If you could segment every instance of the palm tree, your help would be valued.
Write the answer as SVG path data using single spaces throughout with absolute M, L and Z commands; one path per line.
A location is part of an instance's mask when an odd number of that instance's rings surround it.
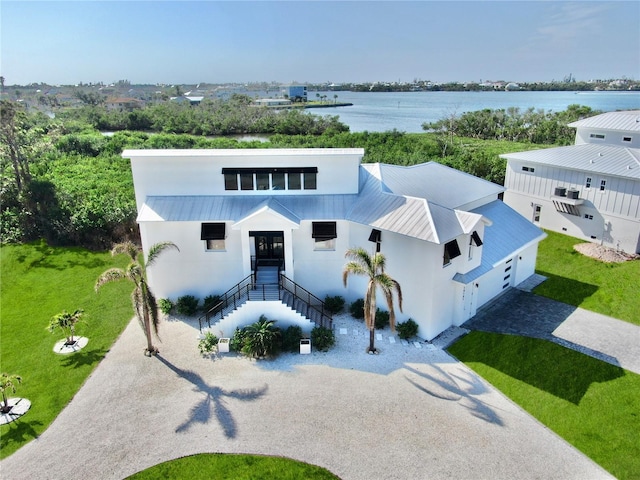
M 51 318 L 48 329 L 53 333 L 58 328 L 62 331 L 66 338 L 66 345 L 73 345 L 74 343 L 75 325 L 80 322 L 83 314 L 83 309 L 78 309 L 71 313 L 70 313 L 65 310 Z
M 0 410 L 1 413 L 8 413 L 11 409 L 13 407 L 8 405 L 7 392 L 9 390 L 15 393 L 17 384 L 21 383 L 22 379 L 19 375 L 9 375 L 6 373 L 2 373 L 0 376 L 0 391 L 2 395 L 2 404 Z
M 351 248 L 346 252 L 345 257 L 351 260 L 345 266 L 343 272 L 343 282 L 346 288 L 349 275 L 367 276 L 369 280 L 364 300 L 364 311 L 365 323 L 370 332 L 370 342 L 367 352 L 372 353 L 377 353 L 374 345 L 375 317 L 377 308 L 376 301 L 376 292 L 379 287 L 384 293 L 389 310 L 389 319 L 391 330 L 395 331 L 395 312 L 393 306 L 393 292 L 396 291 L 400 310 L 402 313 L 402 292 L 399 283 L 384 272 L 386 260 L 383 254 L 378 252 L 371 255 L 363 248 Z
M 95 286 L 96 293 L 104 284 L 125 278 L 131 280 L 135 285 L 131 298 L 134 310 L 147 339 L 147 347 L 144 355 L 151 356 L 158 354 L 158 349 L 152 344 L 152 330 L 157 337 L 158 331 L 159 318 L 156 300 L 146 280 L 146 269 L 154 264 L 160 254 L 168 248 L 174 248 L 179 251 L 178 247 L 171 242 L 163 242 L 153 245 L 149 250 L 148 257 L 146 263 L 139 263 L 138 258 L 138 248 L 131 241 L 114 245 L 111 251 L 111 255 L 126 254 L 131 258 L 131 262 L 125 269 L 117 268 L 111 268 L 101 274 L 97 280 Z

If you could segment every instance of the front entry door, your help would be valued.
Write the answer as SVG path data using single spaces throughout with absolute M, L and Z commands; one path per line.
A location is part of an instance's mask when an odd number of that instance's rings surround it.
M 254 236 L 255 244 L 256 259 L 259 265 L 280 265 L 284 260 L 284 236 L 283 232 L 251 232 L 251 235 Z

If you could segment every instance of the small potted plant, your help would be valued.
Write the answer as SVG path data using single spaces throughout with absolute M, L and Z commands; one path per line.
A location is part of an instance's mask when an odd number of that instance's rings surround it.
M 13 407 L 13 405 L 9 405 L 7 395 L 7 391 L 16 392 L 16 385 L 21 383 L 22 379 L 19 375 L 10 375 L 6 373 L 2 373 L 0 376 L 0 391 L 2 395 L 2 404 L 0 408 L 0 412 L 3 414 L 9 413 Z

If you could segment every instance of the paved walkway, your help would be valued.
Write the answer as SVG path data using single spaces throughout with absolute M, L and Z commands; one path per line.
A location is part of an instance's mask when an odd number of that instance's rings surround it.
M 467 329 L 513 334 L 546 339 L 634 372 L 640 374 L 640 327 L 620 320 L 569 305 L 531 293 L 530 289 L 545 278 L 536 276 L 518 289 L 511 289 L 490 304 L 479 311 L 474 318 L 464 324 Z
M 613 478 L 607 473 L 461 364 L 435 345 L 392 343 L 386 336 L 377 342 L 383 353 L 373 356 L 363 353 L 369 341 L 362 324 L 346 317 L 337 320 L 337 346 L 328 353 L 315 352 L 310 355 L 284 355 L 273 361 L 251 361 L 232 354 L 204 360 L 196 351 L 196 328 L 182 321 L 162 322 L 161 357 L 143 357 L 144 337 L 136 321 L 132 321 L 72 401 L 43 434 L 0 463 L 1 478 L 16 480 L 27 479 L 119 479 L 169 459 L 201 452 L 238 452 L 285 456 L 326 467 L 344 480 L 375 479 L 534 479 L 557 480 Z M 91 341 L 86 349 L 73 355 L 91 354 Z

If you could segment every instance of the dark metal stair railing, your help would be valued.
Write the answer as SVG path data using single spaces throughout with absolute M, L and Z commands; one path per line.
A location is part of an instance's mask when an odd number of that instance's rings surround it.
M 279 276 L 280 282 L 280 292 L 284 291 L 288 292 L 292 295 L 294 300 L 292 308 L 298 311 L 309 319 L 313 321 L 316 325 L 331 329 L 333 320 L 330 312 L 327 310 L 323 301 L 281 273 Z M 295 307 L 295 299 L 299 299 L 304 305 L 304 312 Z
M 198 319 L 200 331 L 202 331 L 205 321 L 209 328 L 211 328 L 211 324 L 223 318 L 225 310 L 232 306 L 234 310 L 248 299 L 250 291 L 255 288 L 255 281 L 254 274 L 250 274 L 226 292 L 221 295 L 221 300 Z

